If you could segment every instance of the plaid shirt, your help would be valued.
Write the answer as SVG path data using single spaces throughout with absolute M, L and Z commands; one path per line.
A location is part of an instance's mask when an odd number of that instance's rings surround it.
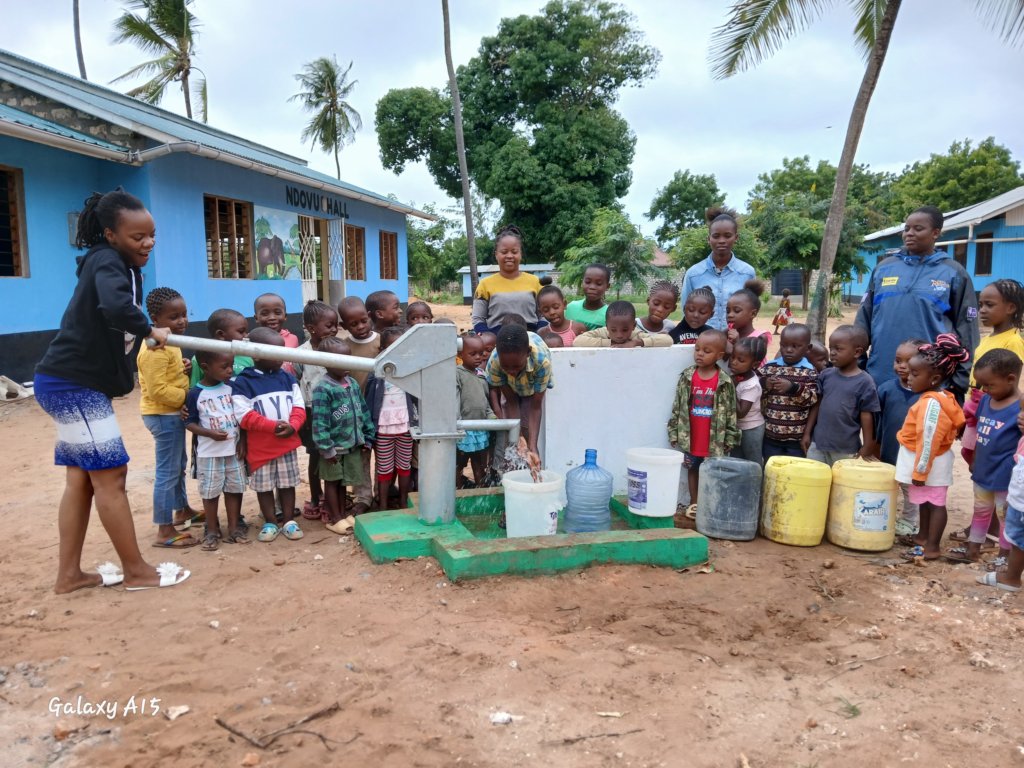
M 540 337 L 530 332 L 530 349 L 525 368 L 515 376 L 509 376 L 500 366 L 496 349 L 491 355 L 487 363 L 485 377 L 489 386 L 493 388 L 509 387 L 519 396 L 530 396 L 541 393 L 553 386 L 550 350 Z
M 727 456 L 734 446 L 739 445 L 741 436 L 737 423 L 737 403 L 735 385 L 729 374 L 721 368 L 718 373 L 718 384 L 713 400 L 709 446 L 709 456 Z M 682 372 L 679 379 L 671 416 L 668 423 L 668 440 L 682 451 L 689 453 L 691 444 L 690 413 L 692 382 L 697 366 L 690 366 Z
M 762 410 L 765 420 L 765 437 L 777 441 L 798 441 L 802 438 L 812 407 L 819 401 L 819 388 L 817 371 L 805 358 L 793 365 L 787 365 L 780 357 L 769 362 L 756 372 L 763 386 Z M 776 394 L 769 392 L 765 386 L 765 379 L 774 376 L 780 377 L 791 385 L 797 385 L 794 394 Z
M 370 413 L 357 381 L 351 377 L 346 377 L 344 385 L 325 375 L 316 386 L 313 393 L 312 416 L 312 430 L 313 442 L 324 458 L 332 458 L 339 452 L 346 453 L 356 446 L 362 445 L 371 446 L 377 434 Z

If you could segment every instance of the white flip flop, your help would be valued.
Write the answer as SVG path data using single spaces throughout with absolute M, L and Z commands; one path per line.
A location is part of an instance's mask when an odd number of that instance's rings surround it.
M 151 586 L 126 587 L 126 591 L 140 591 L 155 588 L 160 588 L 176 586 L 190 577 L 190 571 L 185 569 L 176 563 L 170 562 L 165 562 L 156 567 L 157 572 L 160 577 L 160 584 Z
M 121 584 L 124 579 L 124 575 L 114 563 L 108 561 L 97 566 L 96 571 L 102 578 L 101 586 L 106 587 L 115 586 Z
M 1020 592 L 1022 588 L 1009 585 L 998 582 L 998 574 L 995 572 L 988 572 L 977 577 L 977 583 L 987 586 L 993 587 L 1010 592 Z

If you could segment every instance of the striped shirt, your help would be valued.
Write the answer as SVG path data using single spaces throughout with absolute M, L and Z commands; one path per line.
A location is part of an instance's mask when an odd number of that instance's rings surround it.
M 762 411 L 765 421 L 765 438 L 777 441 L 798 441 L 802 438 L 809 416 L 811 408 L 818 402 L 819 396 L 818 374 L 813 366 L 805 358 L 793 365 L 787 365 L 781 357 L 769 362 L 758 371 L 758 375 L 762 382 L 763 393 L 762 400 Z M 796 391 L 791 394 L 777 394 L 769 392 L 764 380 L 773 376 L 781 378 L 787 382 L 798 385 Z

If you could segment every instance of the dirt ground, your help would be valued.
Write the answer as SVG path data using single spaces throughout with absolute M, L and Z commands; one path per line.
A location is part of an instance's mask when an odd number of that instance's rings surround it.
M 705 766 L 1024 765 L 1020 643 L 1024 640 L 1021 598 L 975 584 L 979 566 L 901 563 L 895 552 L 866 555 L 832 547 L 794 548 L 759 539 L 749 543 L 711 542 L 711 570 L 604 566 L 555 576 L 507 577 L 450 584 L 432 558 L 374 566 L 351 537 L 340 538 L 309 522 L 301 542 L 224 546 L 217 552 L 144 550 L 153 563 L 174 558 L 194 571 L 188 583 L 170 590 L 127 593 L 118 587 L 58 596 L 52 593 L 57 544 L 56 513 L 63 477 L 51 464 L 53 427 L 33 401 L 0 406 L 5 477 L 0 512 L 12 525 L 0 556 L 0 761 L 5 766 L 301 766 L 324 764 L 395 766 Z M 115 403 L 132 461 L 127 482 L 141 542 L 151 541 L 152 446 L 133 395 Z M 256 740 L 337 702 L 339 709 L 259 748 L 217 724 L 215 718 Z M 970 519 L 969 479 L 959 465 L 949 529 Z M 114 555 L 95 519 L 86 541 L 84 563 L 89 567 Z M 103 702 L 114 714 L 74 714 Z M 510 724 L 491 724 L 491 713 L 512 713 Z M 255 521 L 255 497 L 247 493 L 244 513 Z M 164 713 L 180 705 L 190 710 L 172 721 Z M 436 309 L 464 321 L 464 308 Z

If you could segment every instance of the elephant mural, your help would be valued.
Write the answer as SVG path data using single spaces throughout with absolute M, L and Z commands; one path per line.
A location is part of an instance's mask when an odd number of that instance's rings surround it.
M 274 269 L 273 276 L 279 278 L 284 277 L 285 265 L 283 242 L 279 236 L 275 235 L 270 238 L 265 237 L 260 239 L 257 246 L 257 276 L 270 277 L 268 268 L 272 265 Z

